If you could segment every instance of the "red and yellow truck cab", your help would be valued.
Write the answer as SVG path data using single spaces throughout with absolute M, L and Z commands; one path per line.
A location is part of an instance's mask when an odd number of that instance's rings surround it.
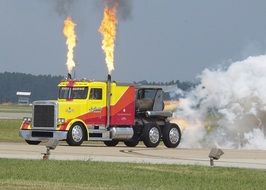
M 162 138 L 167 147 L 175 147 L 179 144 L 181 136 L 180 130 L 178 126 L 174 124 L 170 124 L 167 119 L 172 114 L 167 112 L 163 111 L 163 94 L 162 89 L 156 88 L 138 87 L 132 84 L 121 84 L 111 81 L 111 77 L 106 81 L 71 80 L 73 79 L 61 81 L 58 86 L 59 91 L 57 100 L 53 100 L 37 101 L 33 102 L 33 112 L 31 118 L 24 118 L 23 122 L 20 129 L 20 136 L 25 139 L 28 144 L 38 144 L 42 141 L 51 139 L 66 140 L 68 144 L 74 146 L 81 145 L 84 140 L 95 140 L 102 141 L 108 146 L 114 146 L 120 141 L 124 141 L 127 146 L 136 146 L 141 139 L 147 147 L 156 147 Z

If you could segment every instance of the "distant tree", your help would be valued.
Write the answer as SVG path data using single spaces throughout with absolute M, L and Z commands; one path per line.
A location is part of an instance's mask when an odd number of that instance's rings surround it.
M 196 84 L 192 82 L 189 81 L 181 82 L 178 80 L 173 80 L 166 82 L 158 81 L 160 82 L 154 82 L 156 81 L 149 82 L 145 80 L 141 80 L 143 81 L 135 82 L 134 82 L 135 84 L 150 85 L 177 85 L 177 87 L 185 91 L 187 91 L 194 87 L 195 87 Z
M 0 96 L 0 102 L 17 102 L 17 98 L 16 93 L 18 91 L 29 91 L 32 93 L 31 96 L 31 101 L 43 99 L 56 99 L 57 95 L 57 85 L 63 78 L 62 76 L 40 75 L 36 76 L 31 74 L 17 73 L 3 72 L 5 73 L 0 73 L 0 89 L 1 87 Z

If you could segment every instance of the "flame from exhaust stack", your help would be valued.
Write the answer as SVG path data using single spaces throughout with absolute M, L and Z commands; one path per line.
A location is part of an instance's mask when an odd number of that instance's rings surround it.
M 117 14 L 117 8 L 118 4 L 116 3 L 112 6 L 114 7 L 108 7 L 107 4 L 104 10 L 104 14 L 103 19 L 100 26 L 98 30 L 101 33 L 102 37 L 102 48 L 105 54 L 105 59 L 107 66 L 108 70 L 108 74 L 112 74 L 111 73 L 114 69 L 114 51 L 116 35 L 117 17 L 116 12 Z
M 67 17 L 64 22 L 64 27 L 63 32 L 66 38 L 66 43 L 68 50 L 67 57 L 67 61 L 66 66 L 67 64 L 68 73 L 71 73 L 74 67 L 75 67 L 74 56 L 74 49 L 76 45 L 76 39 L 75 28 L 76 24 L 73 21 L 71 17 Z

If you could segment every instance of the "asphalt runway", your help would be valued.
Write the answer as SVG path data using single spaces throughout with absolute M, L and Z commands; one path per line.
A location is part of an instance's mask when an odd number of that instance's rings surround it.
M 209 166 L 210 162 L 208 156 L 210 149 L 183 149 L 179 148 L 171 149 L 160 146 L 156 148 L 147 148 L 143 146 L 133 148 L 125 147 L 122 143 L 115 147 L 109 147 L 99 144 L 93 144 L 83 145 L 79 147 L 71 147 L 63 143 L 63 145 L 59 145 L 55 150 L 51 150 L 50 160 L 72 160 L 95 161 L 118 162 L 148 163 L 165 164 L 175 164 L 202 165 Z M 214 166 L 249 168 L 262 169 L 266 170 L 266 151 L 262 150 L 239 150 L 223 149 L 224 153 L 219 161 L 214 161 Z M 43 155 L 46 151 L 45 143 L 38 145 L 29 145 L 25 143 L 14 143 L 0 142 L 0 158 L 27 159 L 40 159 L 41 161 Z
M 0 112 L 0 119 L 23 119 L 23 117 L 31 117 L 31 113 L 17 113 L 9 112 L 11 113 L 7 112 Z
M 148 163 L 169 164 L 178 164 L 201 165 L 209 166 L 210 162 L 208 156 L 210 149 L 182 149 L 184 148 L 169 149 L 162 146 L 155 148 L 147 148 L 143 146 L 139 146 L 134 148 L 130 148 L 121 143 L 116 147 L 107 147 L 102 144 L 89 144 L 78 147 L 71 147 L 62 142 L 56 149 L 51 151 L 50 159 L 57 160 L 72 160 L 95 161 L 118 162 Z M 266 150 L 243 150 L 223 149 L 224 153 L 219 161 L 214 161 L 214 166 L 234 167 L 264 169 L 266 170 Z M 29 145 L 25 143 L 18 143 L 0 142 L 0 158 L 29 159 L 41 159 L 46 150 L 45 143 L 38 145 Z M 0 119 L 21 119 L 24 117 L 29 117 L 32 115 L 28 113 L 8 113 L 0 112 Z

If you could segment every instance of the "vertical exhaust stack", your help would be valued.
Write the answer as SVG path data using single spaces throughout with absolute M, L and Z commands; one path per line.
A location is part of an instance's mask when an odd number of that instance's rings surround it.
M 72 77 L 70 73 L 68 73 L 67 76 L 67 80 L 71 80 L 72 78 Z
M 107 117 L 107 120 L 106 125 L 108 129 L 110 126 L 110 117 L 111 113 L 110 115 L 111 109 L 110 111 L 111 97 L 111 76 L 112 75 L 108 74 L 107 81 L 107 96 L 106 100 L 107 114 L 106 113 Z

